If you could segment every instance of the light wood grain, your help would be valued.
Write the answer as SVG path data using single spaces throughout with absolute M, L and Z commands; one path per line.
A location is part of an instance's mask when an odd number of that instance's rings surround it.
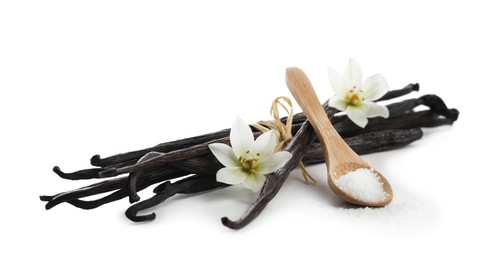
M 393 197 L 393 192 L 390 184 L 382 174 L 374 169 L 350 148 L 340 136 L 331 123 L 322 107 L 314 90 L 309 80 L 303 71 L 298 68 L 286 68 L 286 80 L 287 86 L 315 130 L 318 136 L 324 152 L 325 160 L 327 167 L 327 171 L 328 183 L 330 187 L 338 196 L 347 201 L 354 204 L 366 206 L 380 207 L 389 204 Z M 384 190 L 388 195 L 384 201 L 372 202 L 360 200 L 351 196 L 340 189 L 335 183 L 336 179 L 345 174 L 359 168 L 365 168 L 372 169 L 380 177 Z

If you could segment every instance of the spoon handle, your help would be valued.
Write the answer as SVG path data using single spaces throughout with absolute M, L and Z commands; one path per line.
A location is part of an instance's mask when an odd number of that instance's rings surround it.
M 331 135 L 338 134 L 332 125 L 319 101 L 319 100 L 311 83 L 305 73 L 301 69 L 294 67 L 286 68 L 286 83 L 291 93 L 294 97 L 308 119 L 315 129 L 318 134 L 322 134 L 326 133 Z
M 286 83 L 291 93 L 294 97 L 315 130 L 321 142 L 324 146 L 325 159 L 329 166 L 329 159 L 336 160 L 342 160 L 343 156 L 355 161 L 356 155 L 347 145 L 340 136 L 331 123 L 320 103 L 312 85 L 306 75 L 301 69 L 294 67 L 286 68 Z M 339 149 L 338 153 L 330 152 L 334 149 Z

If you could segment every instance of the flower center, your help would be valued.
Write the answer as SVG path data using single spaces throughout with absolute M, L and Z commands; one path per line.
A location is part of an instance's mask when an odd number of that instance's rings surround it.
M 353 87 L 348 93 L 345 99 L 345 101 L 348 105 L 355 106 L 359 106 L 363 103 L 364 99 L 362 96 L 363 91 L 361 90 L 356 91 L 356 87 Z
M 241 156 L 239 157 L 239 161 L 242 165 L 245 171 L 249 174 L 257 173 L 256 172 L 256 168 L 258 164 L 258 159 L 261 154 L 260 153 L 256 153 L 256 154 L 253 159 L 253 155 L 249 155 L 250 151 L 246 151 L 246 155 L 245 157 Z

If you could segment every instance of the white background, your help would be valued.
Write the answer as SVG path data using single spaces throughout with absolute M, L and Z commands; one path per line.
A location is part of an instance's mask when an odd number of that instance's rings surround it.
M 495 18 L 489 1 L 186 1 L 1 1 L 0 6 L 0 144 L 2 171 L 0 177 L 2 207 L 0 217 L 1 259 L 23 259 L 34 254 L 39 259 L 115 259 L 120 258 L 161 259 L 203 258 L 235 259 L 276 258 L 332 259 L 351 258 L 390 259 L 446 258 L 493 259 L 493 186 L 495 179 L 492 165 L 493 133 L 489 125 L 493 117 L 494 30 Z M 238 115 L 250 122 L 269 118 L 269 106 L 274 97 L 289 94 L 284 81 L 284 67 L 297 66 L 307 72 L 322 102 L 332 94 L 325 71 L 328 65 L 342 71 L 350 57 L 360 62 L 365 77 L 378 72 L 384 74 L 391 88 L 400 88 L 413 81 L 421 83 L 421 92 L 410 96 L 434 93 L 462 112 L 455 126 L 426 130 L 423 139 L 403 149 L 365 156 L 366 160 L 386 175 L 394 187 L 397 196 L 389 208 L 373 211 L 347 209 L 327 188 L 324 165 L 309 168 L 320 183 L 315 187 L 305 185 L 298 174 L 291 176 L 278 195 L 252 224 L 240 231 L 234 232 L 220 225 L 221 216 L 239 217 L 257 196 L 240 188 L 230 188 L 194 197 L 177 197 L 154 209 L 158 216 L 154 222 L 139 225 L 128 221 L 123 214 L 128 205 L 126 199 L 89 211 L 83 211 L 65 203 L 47 212 L 37 197 L 42 194 L 50 195 L 92 183 L 84 181 L 74 182 L 59 179 L 50 169 L 56 164 L 68 172 L 90 166 L 88 158 L 97 153 L 106 156 L 154 145 L 160 142 L 201 134 L 229 127 Z M 149 191 L 140 193 L 143 198 L 151 195 Z

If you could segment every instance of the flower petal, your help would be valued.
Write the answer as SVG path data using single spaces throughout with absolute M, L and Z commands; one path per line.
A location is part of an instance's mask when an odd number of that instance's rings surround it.
M 344 87 L 348 89 L 349 90 L 353 88 L 354 86 L 358 88 L 359 89 L 361 88 L 362 80 L 362 74 L 361 69 L 357 62 L 355 60 L 351 59 L 350 59 L 343 76 Z
M 209 147 L 209 148 L 214 155 L 218 160 L 222 164 L 227 167 L 241 167 L 240 163 L 233 150 L 231 147 L 225 144 L 221 143 L 214 143 L 207 146 Z
M 368 108 L 365 104 L 362 105 L 358 107 L 352 106 L 348 106 L 346 110 L 348 117 L 357 125 L 363 128 L 365 127 L 368 122 L 367 116 L 366 118 Z
M 249 174 L 244 181 L 243 184 L 246 188 L 250 189 L 254 192 L 256 192 L 260 191 L 263 186 L 266 179 L 267 178 L 263 175 L 259 174 Z
M 239 184 L 245 181 L 247 176 L 247 174 L 242 171 L 242 168 L 238 167 L 234 168 L 228 167 L 226 167 L 221 169 L 217 172 L 216 177 L 217 182 L 220 182 L 233 185 Z
M 341 111 L 345 111 L 347 106 L 347 104 L 343 98 L 338 96 L 334 96 L 329 99 L 329 106 L 337 109 Z
M 372 101 L 377 99 L 383 96 L 389 89 L 389 87 L 383 75 L 381 74 L 375 74 L 366 79 L 366 80 L 363 84 L 362 91 L 364 92 L 362 96 L 366 99 L 364 100 Z
M 264 133 L 258 137 L 254 143 L 253 149 L 253 153 L 260 153 L 261 157 L 258 159 L 261 159 L 266 156 L 273 154 L 274 150 L 277 145 L 277 137 L 276 133 L 272 130 L 269 131 Z
M 335 93 L 335 95 L 343 97 L 348 93 L 346 92 L 350 90 L 346 88 L 343 83 L 343 79 L 340 73 L 334 69 L 330 67 L 328 67 L 328 73 L 331 86 L 333 89 Z
M 365 101 L 364 106 L 367 106 L 366 116 L 369 118 L 371 117 L 375 117 L 379 116 L 381 117 L 388 118 L 389 116 L 389 111 L 387 107 L 382 105 L 371 102 L 366 102 Z
M 254 142 L 253 134 L 248 124 L 241 118 L 238 116 L 232 127 L 230 133 L 230 141 L 234 152 L 237 158 L 244 155 L 247 151 L 251 150 Z
M 287 163 L 292 157 L 292 153 L 285 151 L 280 151 L 266 157 L 259 161 L 256 169 L 256 173 L 259 174 L 263 175 L 271 173 L 277 170 Z

